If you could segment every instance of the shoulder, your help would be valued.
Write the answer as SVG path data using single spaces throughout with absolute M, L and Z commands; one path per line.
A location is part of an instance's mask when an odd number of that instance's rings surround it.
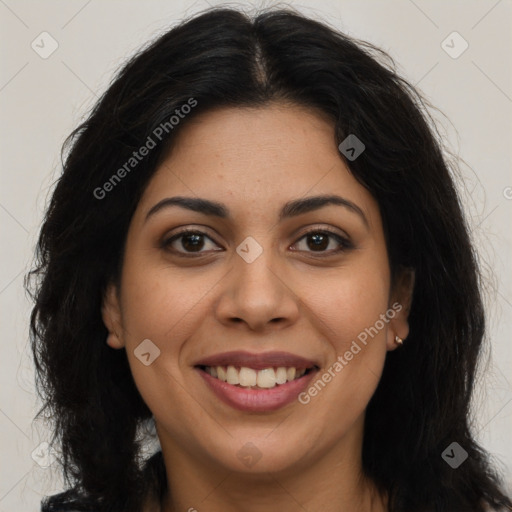
M 161 499 L 166 489 L 167 484 L 165 467 L 162 452 L 157 450 L 146 462 L 144 466 L 143 477 L 147 485 L 146 489 L 147 495 L 143 510 L 145 512 L 159 512 Z M 98 506 L 97 502 L 94 502 L 76 488 L 72 488 L 58 494 L 45 497 L 41 503 L 41 512 L 102 512 Z
M 47 497 L 42 501 L 41 508 L 41 512 L 102 512 L 98 507 L 93 505 L 77 493 L 73 491 L 67 491 L 51 496 Z M 144 504 L 142 508 L 142 512 L 160 512 L 161 510 L 159 502 L 152 497 L 149 497 Z

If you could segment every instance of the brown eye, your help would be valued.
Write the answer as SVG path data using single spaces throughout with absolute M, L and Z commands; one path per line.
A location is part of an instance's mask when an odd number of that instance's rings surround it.
M 302 243 L 302 248 L 298 248 L 299 251 L 322 253 L 329 255 L 344 251 L 353 247 L 352 242 L 336 233 L 326 230 L 321 230 L 315 229 L 308 232 L 297 241 L 296 245 Z
M 321 233 L 314 233 L 316 234 L 307 235 L 306 237 L 308 248 L 315 251 L 317 250 L 322 251 L 326 250 L 329 244 L 329 236 L 325 234 Z
M 208 250 L 202 251 L 206 246 L 207 250 L 209 241 L 212 249 L 216 251 L 215 247 L 218 247 L 213 240 L 204 233 L 200 231 L 192 230 L 186 230 L 180 232 L 165 240 L 161 244 L 163 248 L 172 250 L 174 252 L 185 254 L 197 253 L 199 254 L 209 252 Z
M 204 232 L 196 230 L 184 230 L 164 240 L 161 244 L 162 248 L 184 256 L 189 256 L 200 255 L 223 250 Z M 306 233 L 297 241 L 295 245 L 303 245 L 295 250 L 303 252 L 316 253 L 320 256 L 327 256 L 336 254 L 354 247 L 348 239 L 328 230 L 313 229 Z

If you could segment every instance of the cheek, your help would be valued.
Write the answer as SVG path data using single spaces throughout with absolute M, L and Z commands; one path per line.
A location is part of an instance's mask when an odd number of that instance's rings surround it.
M 167 423 L 172 423 L 174 431 L 187 435 L 182 422 L 171 418 L 183 418 L 190 407 L 190 396 L 180 368 L 180 357 L 184 346 L 198 324 L 198 315 L 204 315 L 207 302 L 205 296 L 215 283 L 205 275 L 186 280 L 171 269 L 155 268 L 134 259 L 126 262 L 124 274 L 122 298 L 123 322 L 126 350 L 131 370 L 136 386 L 144 401 L 157 419 L 166 418 Z M 169 412 L 172 408 L 174 417 L 169 418 Z
M 212 298 L 224 272 L 184 271 L 150 257 L 142 251 L 127 252 L 128 256 L 124 262 L 121 299 L 123 314 L 123 327 L 127 354 L 132 374 L 138 389 L 145 402 L 156 417 L 167 417 L 171 403 L 174 411 L 181 411 L 184 415 L 190 408 L 190 395 L 187 391 L 186 376 L 183 372 L 183 353 L 187 343 L 199 328 L 202 322 L 212 314 Z M 182 427 L 178 422 L 174 427 L 178 430 Z M 142 356 L 149 352 L 149 356 Z
M 369 349 L 376 343 L 368 344 L 368 332 L 372 333 L 371 339 L 381 341 L 385 339 L 386 328 L 387 324 L 382 325 L 379 321 L 380 316 L 386 312 L 388 300 L 388 290 L 382 286 L 375 286 L 367 287 L 361 286 L 362 282 L 351 280 L 337 293 L 333 293 L 331 311 L 333 331 L 339 334 L 335 341 L 338 354 L 347 350 L 354 340 L 360 341 L 363 347 Z M 374 330 L 377 323 L 377 332 Z M 370 349 L 364 352 L 371 352 Z
M 156 265 L 153 261 L 135 256 L 127 260 L 124 267 L 122 296 L 123 322 L 127 335 L 126 344 L 132 346 L 143 339 L 148 338 L 163 346 L 166 352 L 179 350 L 179 343 L 173 341 L 182 340 L 188 336 L 193 325 L 197 323 L 197 315 L 203 315 L 209 296 L 219 279 L 218 275 L 205 272 L 184 272 L 169 265 L 161 264 Z
M 321 370 L 304 396 L 302 403 L 309 403 L 322 423 L 331 426 L 333 436 L 349 428 L 350 424 L 363 413 L 379 382 L 387 352 L 386 343 L 386 335 L 390 317 L 385 317 L 388 310 L 389 284 L 389 276 L 387 266 L 378 261 L 367 260 L 359 265 L 338 269 L 331 275 L 317 281 L 315 287 L 309 286 L 307 291 L 308 305 L 317 321 L 318 328 L 329 345 L 330 357 L 326 367 Z
M 337 269 L 330 273 L 326 273 L 314 280 L 314 286 L 305 280 L 303 296 L 313 314 L 313 321 L 316 316 L 318 327 L 322 329 L 324 335 L 338 354 L 345 352 L 353 340 L 364 339 L 364 333 L 378 322 L 381 314 L 385 314 L 388 307 L 389 289 L 389 274 L 386 266 L 375 260 L 367 259 L 356 264 Z M 383 327 L 379 321 L 379 335 L 382 339 L 385 334 L 387 323 Z

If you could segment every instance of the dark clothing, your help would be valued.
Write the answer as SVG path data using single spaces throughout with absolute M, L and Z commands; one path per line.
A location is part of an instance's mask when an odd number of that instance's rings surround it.
M 101 505 L 87 497 L 87 496 L 76 489 L 70 489 L 61 493 L 44 498 L 41 503 L 41 512 L 103 512 Z M 165 468 L 162 452 L 158 451 L 153 456 L 149 458 L 144 467 L 144 475 L 147 482 L 148 493 L 154 494 L 157 498 L 161 498 L 167 487 Z M 109 510 L 114 510 L 117 512 L 123 512 L 124 507 L 120 505 L 117 507 L 110 505 Z

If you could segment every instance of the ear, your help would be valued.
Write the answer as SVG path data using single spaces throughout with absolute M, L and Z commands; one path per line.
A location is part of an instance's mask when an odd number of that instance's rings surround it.
M 404 341 L 409 334 L 409 327 L 408 318 L 411 307 L 414 288 L 415 276 L 414 270 L 409 268 L 401 268 L 398 273 L 393 283 L 390 304 L 390 311 L 394 311 L 394 316 L 389 315 L 390 320 L 386 340 L 388 350 L 395 350 L 398 346 L 395 340 L 396 335 Z
M 112 283 L 110 283 L 105 292 L 102 305 L 102 317 L 105 325 L 109 332 L 106 342 L 112 348 L 119 349 L 124 347 L 124 341 L 122 335 L 122 330 L 121 313 L 117 287 Z

